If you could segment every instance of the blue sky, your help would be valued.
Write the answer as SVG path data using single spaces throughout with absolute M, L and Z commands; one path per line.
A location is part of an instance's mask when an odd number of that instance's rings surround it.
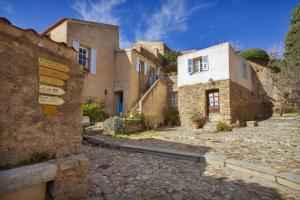
M 121 45 L 124 47 L 138 40 L 156 40 L 165 41 L 170 48 L 177 50 L 199 49 L 223 42 L 229 41 L 233 43 L 240 49 L 255 47 L 262 48 L 268 50 L 281 47 L 290 22 L 290 16 L 299 1 L 297 0 L 0 0 L 0 16 L 3 16 L 10 20 L 13 24 L 23 28 L 32 28 L 40 32 L 59 19 L 64 17 L 68 17 L 119 25 L 121 32 Z

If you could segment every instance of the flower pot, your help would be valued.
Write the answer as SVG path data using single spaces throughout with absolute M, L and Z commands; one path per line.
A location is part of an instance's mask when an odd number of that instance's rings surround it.
M 200 127 L 200 123 L 198 122 L 193 122 L 192 125 L 193 129 L 199 129 Z

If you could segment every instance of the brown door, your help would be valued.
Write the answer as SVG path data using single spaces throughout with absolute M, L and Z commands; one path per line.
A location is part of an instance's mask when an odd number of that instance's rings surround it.
M 217 90 L 213 90 L 215 91 L 208 91 L 207 94 L 207 101 L 208 115 L 214 115 L 219 114 L 220 109 L 219 104 L 219 91 Z

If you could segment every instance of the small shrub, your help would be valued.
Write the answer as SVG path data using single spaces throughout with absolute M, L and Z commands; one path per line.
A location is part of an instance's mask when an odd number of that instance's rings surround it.
M 218 122 L 218 124 L 216 126 L 216 130 L 217 132 L 226 131 L 232 131 L 232 127 L 223 122 Z
M 113 116 L 115 117 L 111 117 L 107 119 L 103 122 L 103 126 L 105 130 L 109 132 L 111 134 L 121 134 L 123 133 L 124 123 L 124 119 L 118 116 Z
M 269 57 L 266 51 L 263 50 L 258 48 L 251 48 L 240 52 L 240 55 L 249 60 L 253 61 L 257 61 L 267 63 L 269 61 Z
M 89 116 L 89 117 L 92 123 L 97 122 L 105 120 L 107 117 L 107 115 L 104 110 L 105 106 L 104 103 L 99 103 L 94 100 L 95 99 L 89 98 L 85 100 L 82 106 L 83 111 L 83 115 L 85 116 Z
M 275 58 L 273 59 L 271 59 L 268 64 L 268 68 L 270 68 L 271 69 L 273 73 L 278 73 L 282 70 L 280 69 L 286 65 L 286 63 L 285 59 Z
M 143 119 L 143 117 L 142 113 L 138 112 L 140 111 L 135 110 L 129 114 L 130 115 L 125 117 L 125 122 L 128 124 L 135 124 L 142 123 Z
M 171 108 L 168 113 L 167 117 L 167 121 L 169 121 L 173 124 L 178 124 L 179 120 L 179 112 L 177 108 Z
M 201 125 L 205 125 L 204 124 L 206 121 L 206 116 L 205 118 L 201 112 L 196 112 L 190 117 L 192 118 L 190 118 L 193 123 L 200 123 Z

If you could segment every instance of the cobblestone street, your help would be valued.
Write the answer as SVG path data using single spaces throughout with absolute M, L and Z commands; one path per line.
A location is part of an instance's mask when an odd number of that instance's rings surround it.
M 269 167 L 285 172 L 289 171 L 300 175 L 300 147 L 299 143 L 300 139 L 300 115 L 296 116 L 276 117 L 260 122 L 259 121 L 259 126 L 252 129 L 250 128 L 243 128 L 235 129 L 231 132 L 225 132 L 215 133 L 199 130 L 196 133 L 191 130 L 186 130 L 180 127 L 166 128 L 150 132 L 145 132 L 141 134 L 132 134 L 125 138 L 117 138 L 102 134 L 95 136 L 104 141 L 109 143 L 118 144 L 126 143 L 129 144 L 136 144 L 151 147 L 157 147 L 167 149 L 174 149 L 178 150 L 205 153 L 209 147 L 209 149 L 217 154 L 226 156 L 233 159 L 243 160 Z
M 266 200 L 283 199 L 300 199 L 299 192 L 282 186 L 268 185 L 258 180 L 254 180 L 250 177 L 242 177 L 230 170 L 222 167 L 213 166 L 202 163 L 165 158 L 137 153 L 128 153 L 121 151 L 96 147 L 89 145 L 83 145 L 84 152 L 90 160 L 90 170 L 88 178 L 89 184 L 89 195 L 90 199 L 140 199 L 211 199 L 215 200 L 220 199 L 262 199 Z

